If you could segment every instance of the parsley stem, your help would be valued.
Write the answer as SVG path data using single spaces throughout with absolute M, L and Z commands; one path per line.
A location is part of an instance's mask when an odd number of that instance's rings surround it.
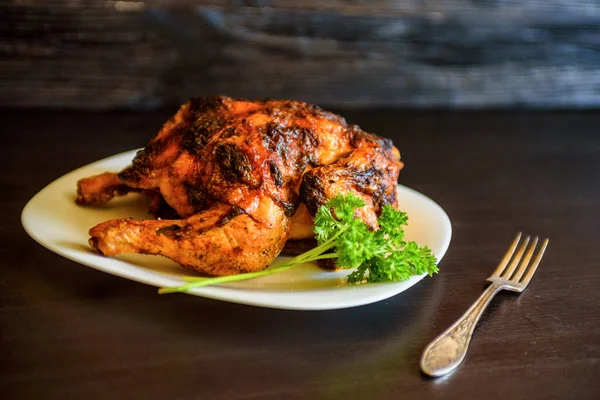
M 194 277 L 183 277 L 184 282 L 188 282 L 186 284 L 175 287 L 170 287 L 160 288 L 158 292 L 160 294 L 166 294 L 171 293 L 184 292 L 190 289 L 200 287 L 221 283 L 225 283 L 245 280 L 257 277 L 273 274 L 287 270 L 295 266 L 288 263 L 286 263 L 278 267 L 267 269 L 266 270 L 250 273 L 226 276 L 210 278 Z
M 320 255 L 328 250 L 334 246 L 336 240 L 343 231 L 342 229 L 337 232 L 334 235 L 324 242 L 316 247 L 298 256 L 290 261 L 295 261 L 299 263 L 312 259 L 312 257 Z
M 309 262 L 324 259 L 329 259 L 338 258 L 339 256 L 337 252 L 333 252 L 335 253 L 328 253 L 314 256 L 309 259 L 306 259 L 302 262 Z

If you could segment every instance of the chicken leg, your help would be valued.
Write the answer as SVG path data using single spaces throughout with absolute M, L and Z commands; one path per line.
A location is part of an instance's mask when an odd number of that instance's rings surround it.
M 288 237 L 290 226 L 290 219 L 267 197 L 263 197 L 259 204 L 260 213 L 264 218 L 256 220 L 227 205 L 218 204 L 207 210 L 185 219 L 175 220 L 143 220 L 121 219 L 110 220 L 96 226 L 90 230 L 90 245 L 99 252 L 107 256 L 112 256 L 121 253 L 139 253 L 165 256 L 186 267 L 211 275 L 228 275 L 261 270 L 268 266 L 280 253 Z

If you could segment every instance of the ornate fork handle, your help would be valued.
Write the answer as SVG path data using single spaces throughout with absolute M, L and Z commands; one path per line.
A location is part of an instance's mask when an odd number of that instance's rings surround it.
M 475 327 L 483 312 L 493 297 L 497 293 L 502 289 L 502 285 L 493 282 L 482 294 L 476 302 L 452 325 L 445 331 L 430 343 L 425 350 L 421 359 L 421 368 L 427 374 L 434 377 L 445 375 L 455 369 L 464 359 Z

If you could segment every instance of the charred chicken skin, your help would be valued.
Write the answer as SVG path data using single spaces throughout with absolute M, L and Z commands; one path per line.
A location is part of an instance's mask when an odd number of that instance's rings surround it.
M 165 209 L 173 211 L 175 219 L 140 220 L 126 219 L 110 220 L 91 228 L 89 244 L 97 251 L 107 256 L 123 253 L 140 253 L 166 256 L 184 266 L 209 275 L 226 275 L 263 270 L 278 256 L 287 241 L 312 238 L 312 216 L 321 205 L 338 194 L 350 192 L 362 198 L 367 206 L 356 212 L 373 230 L 377 228 L 376 218 L 385 204 L 397 205 L 396 184 L 402 165 L 399 153 L 390 140 L 362 131 L 358 126 L 347 124 L 343 118 L 312 105 L 294 101 L 256 101 L 238 100 L 222 96 L 192 99 L 180 108 L 143 150 L 138 152 L 131 165 L 119 173 L 105 173 L 78 181 L 77 202 L 84 205 L 101 205 L 116 195 L 140 190 L 149 196 L 151 211 L 158 215 Z

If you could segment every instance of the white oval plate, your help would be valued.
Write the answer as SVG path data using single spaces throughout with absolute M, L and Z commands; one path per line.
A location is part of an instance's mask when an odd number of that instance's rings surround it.
M 182 283 L 181 277 L 192 272 L 163 257 L 131 254 L 108 258 L 93 252 L 88 245 L 89 229 L 99 223 L 114 218 L 128 218 L 148 219 L 146 199 L 142 196 L 134 193 L 113 200 L 102 208 L 81 207 L 75 203 L 75 192 L 77 179 L 107 171 L 119 171 L 130 163 L 135 154 L 135 150 L 98 161 L 71 172 L 54 181 L 33 197 L 22 211 L 22 224 L 29 235 L 40 244 L 58 254 L 74 261 L 111 274 L 158 287 L 178 286 Z M 307 264 L 288 271 L 242 282 L 192 289 L 189 294 L 232 302 L 272 308 L 302 310 L 322 310 L 344 308 L 364 305 L 388 298 L 406 290 L 421 280 L 425 275 L 415 276 L 404 282 L 348 286 L 344 280 L 349 271 L 329 272 L 322 270 L 313 264 Z M 409 214 L 409 221 L 406 234 L 408 239 L 431 248 L 439 262 L 445 254 L 451 240 L 451 223 L 445 211 L 429 198 L 407 187 L 399 186 L 400 207 Z

